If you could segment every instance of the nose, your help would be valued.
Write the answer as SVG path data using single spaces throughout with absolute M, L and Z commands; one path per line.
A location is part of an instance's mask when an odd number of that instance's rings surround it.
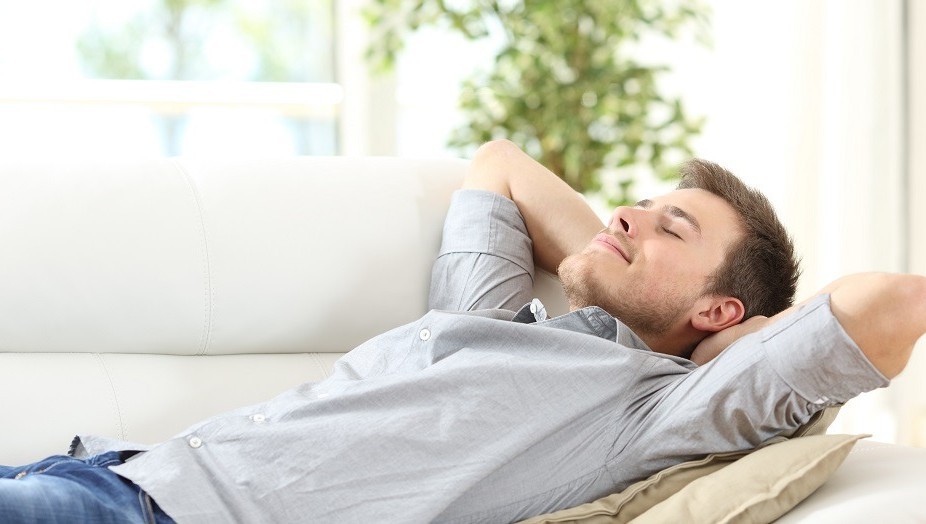
M 632 207 L 623 206 L 615 208 L 608 226 L 611 230 L 621 230 L 631 238 L 636 238 L 639 234 L 641 222 L 645 220 L 647 211 L 643 209 Z

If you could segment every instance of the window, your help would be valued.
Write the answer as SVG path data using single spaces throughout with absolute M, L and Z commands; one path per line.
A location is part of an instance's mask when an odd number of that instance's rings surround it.
M 6 158 L 134 158 L 199 154 L 250 155 L 337 154 L 342 88 L 335 80 L 334 0 L 262 2 L 230 2 L 223 0 L 122 2 L 118 0 L 65 3 L 46 1 L 0 4 L 0 143 Z

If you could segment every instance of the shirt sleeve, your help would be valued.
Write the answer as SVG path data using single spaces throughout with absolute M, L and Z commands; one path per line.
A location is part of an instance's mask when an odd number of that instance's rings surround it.
M 515 311 L 530 300 L 533 287 L 534 267 L 531 241 L 521 214 L 513 201 L 495 193 L 481 190 L 459 190 L 454 193 L 444 226 L 441 249 L 432 270 L 429 303 L 431 309 L 463 311 L 500 308 Z
M 860 394 L 889 384 L 889 380 L 878 371 L 844 330 L 830 309 L 829 295 L 820 295 L 794 313 L 759 331 L 742 338 L 712 361 L 690 372 L 681 372 L 672 384 L 661 389 L 648 398 L 641 430 L 627 445 L 632 449 L 641 445 L 653 458 L 654 463 L 649 465 L 655 471 L 675 463 L 712 453 L 750 449 L 778 435 L 789 436 L 816 413 L 826 407 L 843 403 Z
M 861 393 L 889 385 L 889 381 L 870 361 L 846 332 L 832 313 L 829 294 L 815 298 L 807 307 L 804 315 L 793 315 L 765 329 L 761 344 L 768 362 L 788 385 L 803 398 L 809 400 L 816 405 L 826 406 L 844 403 Z

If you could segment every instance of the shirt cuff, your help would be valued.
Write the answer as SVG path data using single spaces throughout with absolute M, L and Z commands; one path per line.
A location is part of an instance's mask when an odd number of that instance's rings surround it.
M 532 243 L 523 219 L 515 203 L 509 199 L 490 191 L 470 189 L 462 189 L 454 192 L 444 227 L 440 255 L 463 252 L 488 254 L 504 258 L 519 266 L 533 276 L 534 270 Z

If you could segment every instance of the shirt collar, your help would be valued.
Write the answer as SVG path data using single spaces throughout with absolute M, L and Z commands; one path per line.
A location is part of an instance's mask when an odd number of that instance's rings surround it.
M 661 353 L 653 352 L 644 341 L 627 326 L 598 306 L 591 306 L 580 309 L 552 318 L 547 318 L 547 311 L 539 299 L 535 298 L 520 309 L 511 320 L 522 323 L 562 329 L 595 336 L 614 342 L 624 347 L 651 352 L 654 355 L 668 359 L 689 369 L 694 369 L 698 366 L 686 358 Z
M 623 346 L 638 349 L 650 351 L 649 347 L 629 328 L 617 319 L 599 307 L 595 306 L 586 307 L 554 318 L 548 318 L 545 307 L 539 299 L 534 298 L 531 302 L 522 307 L 515 315 L 512 320 L 520 323 L 541 325 L 547 327 L 553 327 L 591 335 L 618 343 Z

